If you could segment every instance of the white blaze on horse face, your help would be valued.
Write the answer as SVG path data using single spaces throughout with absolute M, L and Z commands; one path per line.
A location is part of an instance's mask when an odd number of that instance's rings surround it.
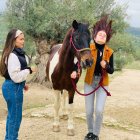
M 74 57 L 74 63 L 75 65 L 78 61 L 77 57 Z
M 58 62 L 59 58 L 58 50 L 54 55 L 54 56 L 50 62 L 49 73 L 49 78 L 52 83 L 52 81 L 51 76 Z

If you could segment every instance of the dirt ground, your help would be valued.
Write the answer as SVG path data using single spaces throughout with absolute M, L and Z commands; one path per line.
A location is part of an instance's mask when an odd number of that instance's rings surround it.
M 115 77 L 111 77 L 110 90 L 112 96 L 107 98 L 106 106 L 105 106 L 103 126 L 101 130 L 100 139 L 101 140 L 140 140 L 140 83 L 140 70 L 133 70 L 125 69 L 120 73 L 115 75 Z M 85 119 L 84 97 L 77 94 L 75 96 L 74 102 L 74 106 L 75 136 L 67 136 L 67 120 L 61 119 L 60 127 L 61 131 L 56 133 L 52 131 L 53 113 L 53 95 L 50 89 L 36 84 L 30 84 L 30 90 L 24 94 L 24 105 L 23 118 L 19 134 L 19 140 L 83 140 L 87 132 L 86 120 Z M 0 90 L 0 140 L 4 140 L 5 130 L 5 123 L 7 111 L 5 102 L 2 95 Z

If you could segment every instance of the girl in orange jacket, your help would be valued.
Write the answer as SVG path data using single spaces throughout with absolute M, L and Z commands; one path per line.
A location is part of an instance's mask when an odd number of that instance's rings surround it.
M 106 44 L 110 39 L 112 36 L 113 32 L 111 28 L 112 22 L 113 21 L 109 21 L 108 23 L 108 17 L 106 16 L 97 21 L 93 28 L 92 37 L 93 41 L 94 42 L 90 44 L 91 52 L 94 60 L 92 66 L 87 69 L 86 78 L 85 76 L 84 93 L 86 94 L 90 93 L 92 91 L 98 86 L 101 79 L 103 76 L 102 85 L 106 90 L 108 89 L 109 81 L 108 73 L 111 74 L 114 72 L 113 59 L 113 50 L 106 45 Z M 96 92 L 85 97 L 86 118 L 87 120 L 88 133 L 85 137 L 84 140 L 99 140 L 99 135 L 103 117 L 103 112 L 107 95 L 105 90 L 101 87 L 96 91 Z M 76 77 L 75 75 L 76 71 L 71 74 L 71 78 L 75 78 Z M 96 103 L 95 101 L 96 98 Z

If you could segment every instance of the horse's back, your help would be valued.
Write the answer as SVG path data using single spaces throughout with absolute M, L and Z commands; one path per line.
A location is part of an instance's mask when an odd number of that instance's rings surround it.
M 62 46 L 62 44 L 56 44 L 58 45 L 54 45 L 51 49 L 47 64 L 46 70 L 47 78 L 50 82 L 51 80 L 51 74 L 52 74 L 54 69 L 58 62 L 59 58 L 59 51 Z
M 58 44 L 53 46 L 52 47 L 50 51 L 50 57 L 52 58 L 55 53 L 62 47 L 62 44 Z

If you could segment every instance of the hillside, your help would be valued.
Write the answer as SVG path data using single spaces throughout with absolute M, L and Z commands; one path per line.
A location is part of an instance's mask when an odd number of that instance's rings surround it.
M 127 29 L 126 28 L 126 32 L 127 32 L 135 36 L 136 36 L 140 37 L 140 28 L 130 27 Z

